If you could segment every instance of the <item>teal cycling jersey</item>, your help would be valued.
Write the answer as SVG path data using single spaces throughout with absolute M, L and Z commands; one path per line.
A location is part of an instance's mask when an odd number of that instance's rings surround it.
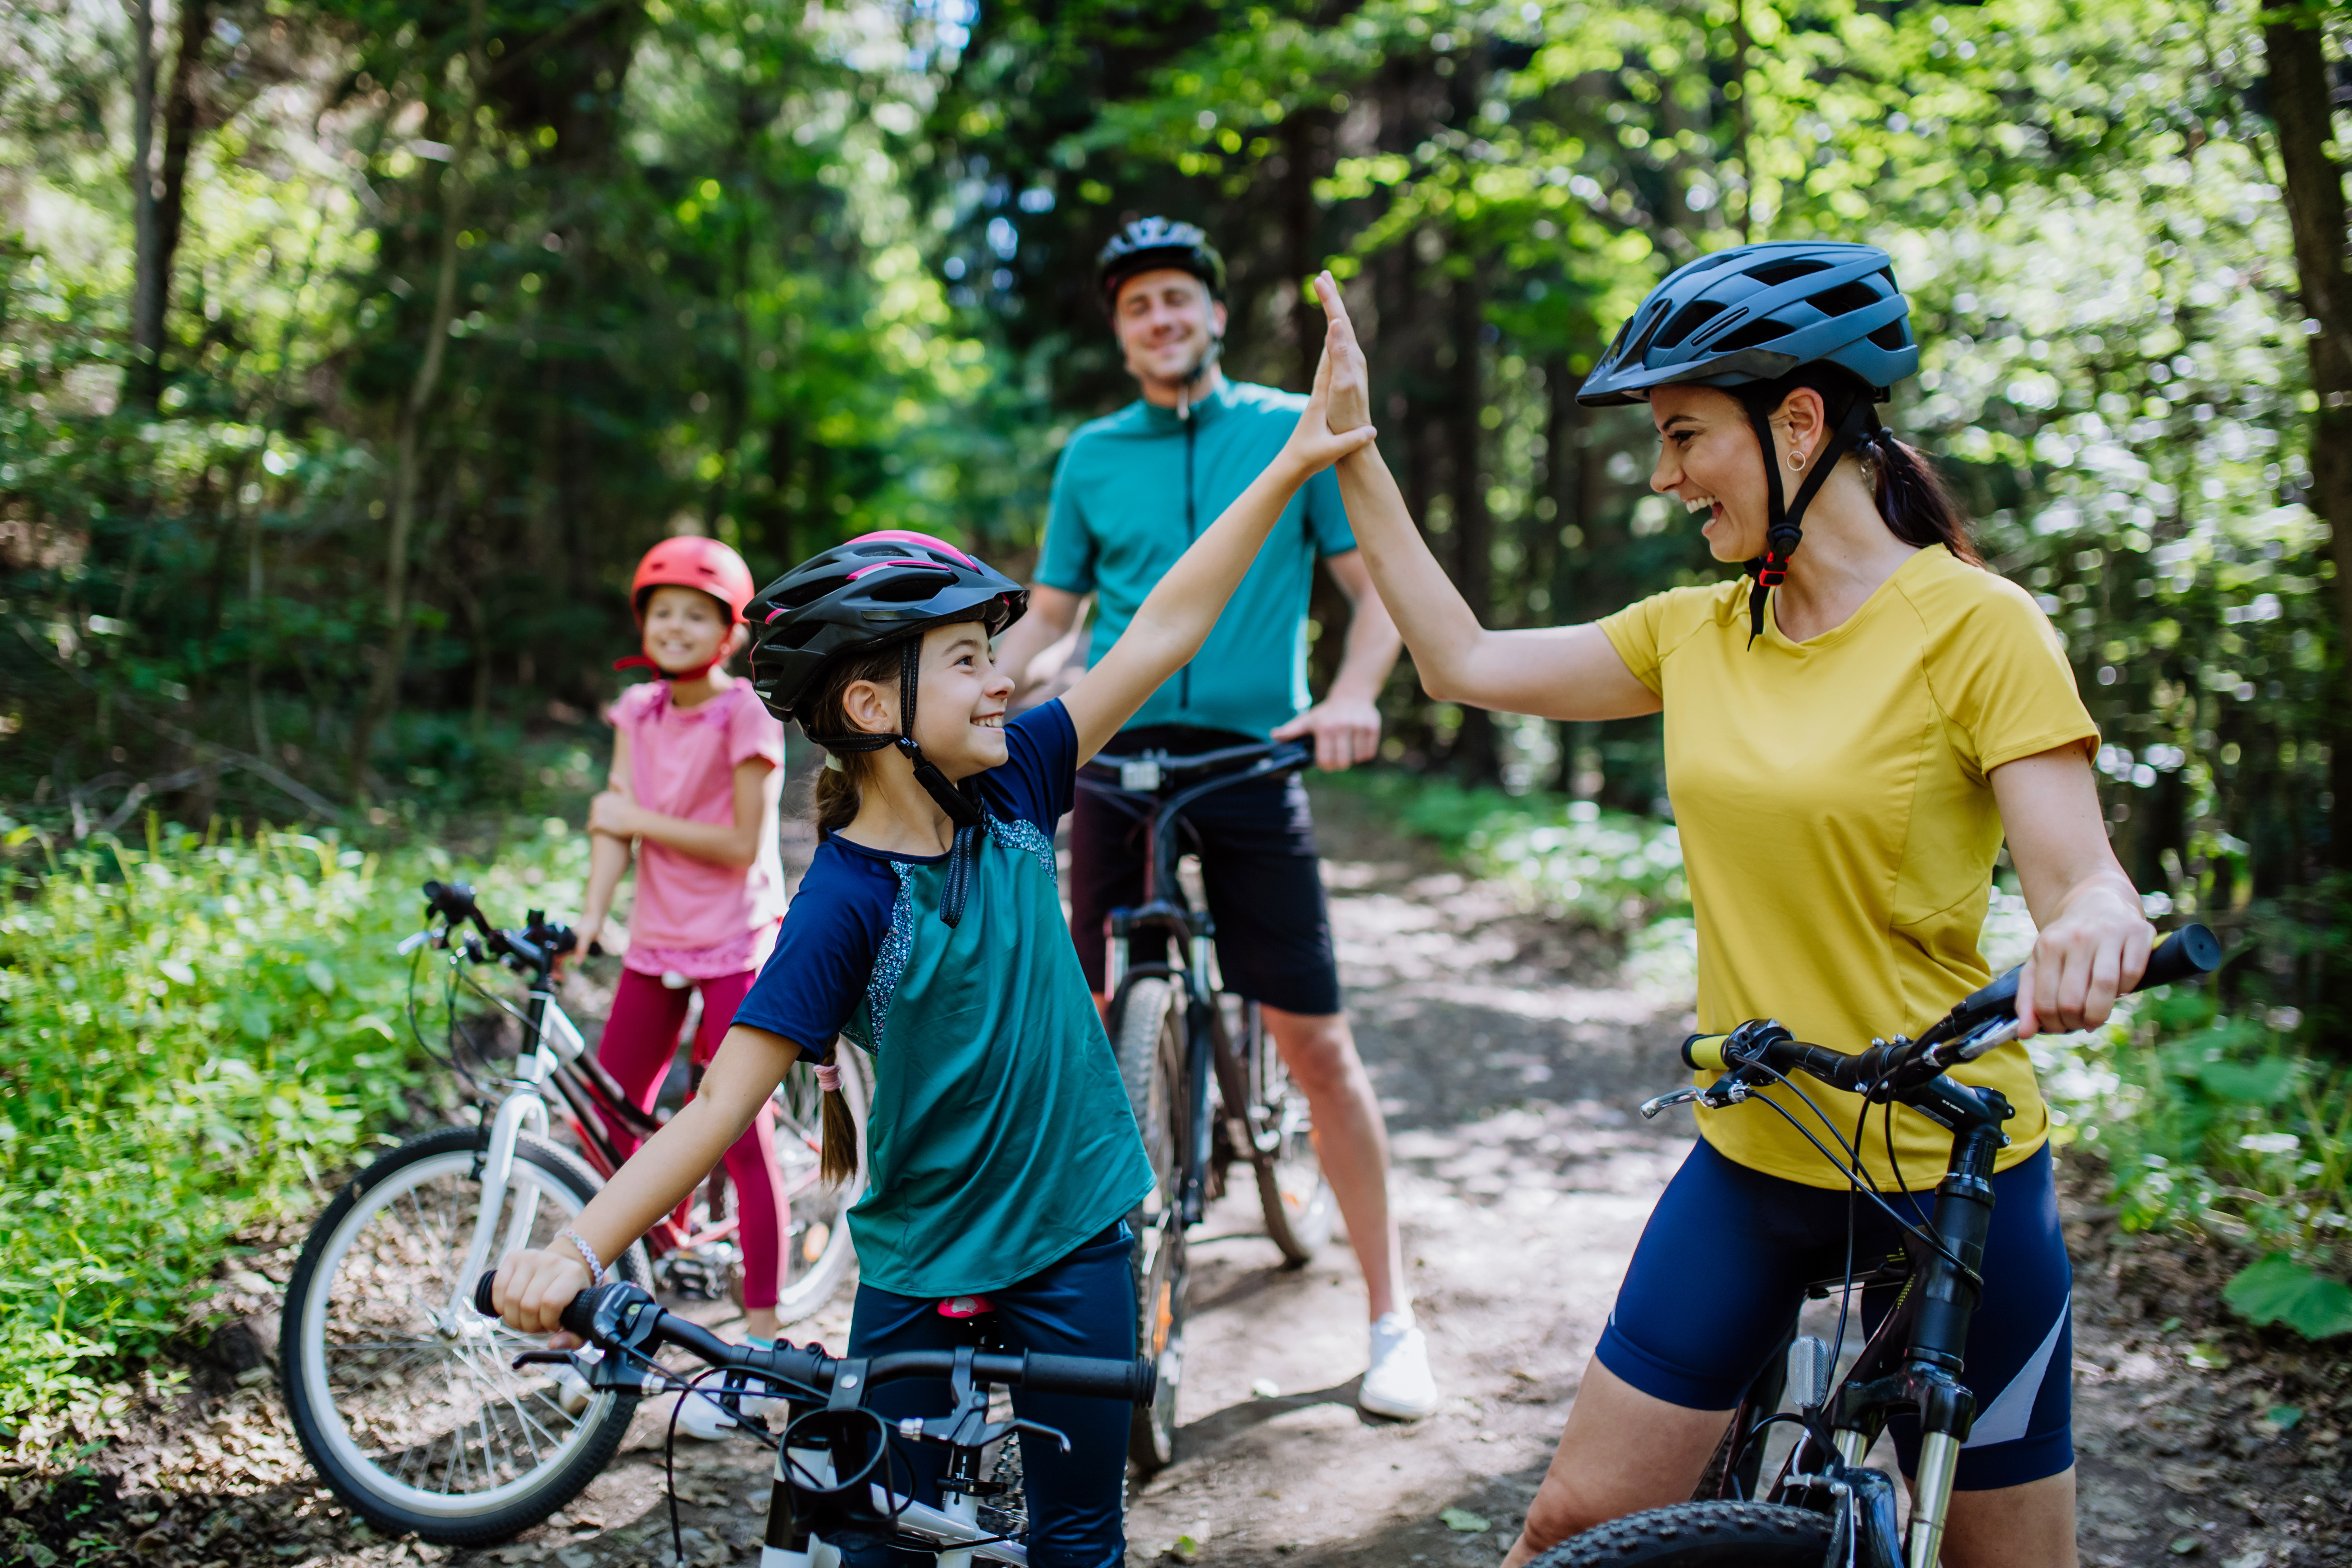
M 1049 588 L 1097 595 L 1088 663 L 1099 659 L 1125 631 L 1147 595 L 1181 554 L 1256 478 L 1284 446 L 1307 400 L 1270 387 L 1234 382 L 1192 406 L 1190 420 L 1140 400 L 1076 432 L 1056 470 L 1037 581 Z M 1333 474 L 1328 469 L 1310 479 L 1294 497 L 1196 658 L 1162 686 L 1130 720 L 1132 725 L 1171 724 L 1235 731 L 1263 738 L 1307 707 L 1307 632 L 1314 562 L 1357 549 Z

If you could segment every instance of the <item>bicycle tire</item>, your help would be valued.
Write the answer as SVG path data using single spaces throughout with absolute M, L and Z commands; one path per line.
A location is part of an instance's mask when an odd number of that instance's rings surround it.
M 1252 1125 L 1263 1122 L 1275 1130 L 1274 1147 L 1251 1150 L 1263 1220 L 1268 1236 L 1290 1268 L 1303 1267 L 1331 1237 L 1335 1208 L 1334 1195 L 1321 1170 L 1308 1105 L 1263 1026 L 1255 1003 L 1243 1004 L 1241 1040 L 1247 1049 L 1244 1066 L 1253 1103 Z
M 541 1345 L 473 1313 L 469 1292 L 453 1312 L 449 1306 L 479 1199 L 475 1163 L 488 1142 L 486 1129 L 447 1128 L 404 1142 L 346 1183 L 312 1227 L 288 1288 L 281 1321 L 282 1391 L 306 1458 L 343 1503 L 380 1531 L 457 1546 L 499 1541 L 541 1521 L 582 1491 L 617 1451 L 638 1401 L 632 1395 L 600 1393 L 575 1416 L 545 1391 L 552 1377 L 541 1367 L 516 1373 L 505 1364 L 514 1352 Z M 542 1246 L 586 1205 L 601 1184 L 572 1152 L 530 1134 L 518 1140 L 510 1203 L 530 1194 L 538 1215 L 530 1237 Z M 616 1277 L 643 1286 L 650 1275 L 642 1247 L 633 1247 L 613 1264 Z M 442 1476 L 482 1474 L 480 1489 L 432 1490 L 411 1479 L 432 1480 L 437 1465 Z M 436 1351 L 452 1375 L 445 1385 L 411 1369 Z M 433 1257 L 428 1202 L 447 1220 L 439 1258 Z M 501 1449 L 499 1400 L 520 1419 Z M 532 1427 L 553 1440 L 543 1459 Z M 528 1447 L 532 1464 L 516 1465 L 518 1447 Z M 379 1457 L 370 1451 L 378 1443 L 399 1446 Z
M 1136 1292 L 1139 1354 L 1153 1359 L 1160 1370 L 1153 1402 L 1135 1410 L 1130 1425 L 1129 1459 L 1146 1476 L 1173 1462 L 1187 1309 L 1184 1226 L 1181 1219 L 1183 1163 L 1188 1139 L 1183 1065 L 1186 1047 L 1181 994 L 1166 976 L 1133 976 L 1122 984 L 1111 1008 L 1112 1035 L 1118 1065 L 1155 1176 L 1154 1191 L 1129 1220 L 1138 1238 L 1130 1264 Z
M 1634 1513 L 1597 1527 L 1538 1555 L 1529 1568 L 1820 1568 L 1829 1546 L 1834 1521 L 1828 1515 L 1786 1505 L 1702 1500 Z

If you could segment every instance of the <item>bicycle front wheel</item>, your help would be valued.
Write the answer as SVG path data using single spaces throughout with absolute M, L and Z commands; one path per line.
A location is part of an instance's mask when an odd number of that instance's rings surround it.
M 1536 1557 L 1530 1568 L 1820 1568 L 1828 1550 L 1833 1521 L 1828 1515 L 1785 1505 L 1713 1501 L 1685 1503 L 1629 1515 L 1590 1531 Z
M 1190 1144 L 1184 1068 L 1186 1043 L 1182 994 L 1166 977 L 1134 976 L 1122 986 L 1112 1009 L 1112 1035 L 1118 1065 L 1154 1174 L 1154 1189 L 1129 1221 L 1138 1238 L 1132 1258 L 1139 1315 L 1138 1354 L 1152 1359 L 1160 1370 L 1153 1403 L 1134 1412 L 1129 1442 L 1129 1459 L 1147 1476 L 1168 1465 L 1174 1457 L 1177 1399 L 1182 1369 L 1186 1304 L 1185 1237 L 1181 1199 L 1184 1153 Z
M 408 1141 L 346 1184 L 311 1230 L 287 1293 L 281 1329 L 284 1394 L 306 1456 L 343 1502 L 381 1531 L 467 1546 L 501 1539 L 541 1521 L 580 1492 L 617 1450 L 637 1403 L 633 1396 L 593 1392 L 545 1364 L 513 1370 L 512 1357 L 543 1343 L 475 1312 L 471 1281 L 458 1279 L 483 1194 L 478 1169 L 488 1131 L 455 1127 Z M 598 1189 L 594 1174 L 566 1151 L 528 1135 L 521 1138 L 495 1235 L 505 1237 L 518 1212 L 527 1212 L 530 1246 L 545 1247 L 571 1223 Z M 615 1276 L 643 1286 L 648 1276 L 642 1247 L 633 1247 L 614 1263 Z

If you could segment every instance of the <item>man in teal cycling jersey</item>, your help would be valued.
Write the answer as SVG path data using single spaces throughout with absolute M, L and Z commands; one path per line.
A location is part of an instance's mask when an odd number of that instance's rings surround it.
M 1108 650 L 1163 572 L 1282 447 L 1305 399 L 1269 387 L 1227 382 L 1215 364 L 1226 326 L 1223 261 L 1197 226 L 1154 217 L 1129 224 L 1100 256 L 1100 290 L 1140 399 L 1076 431 L 1060 459 L 1029 614 L 1003 637 L 998 661 L 1023 680 L 1045 649 L 1072 634 L 1087 595 L 1094 597 L 1091 650 Z M 1370 1413 L 1408 1419 L 1428 1415 L 1437 1401 L 1422 1332 L 1414 1324 L 1386 1188 L 1386 1128 L 1343 1009 L 1304 785 L 1295 778 L 1256 781 L 1209 795 L 1185 813 L 1196 834 L 1224 986 L 1259 1003 L 1284 1061 L 1310 1102 L 1318 1153 L 1367 1280 L 1372 1353 L 1359 1401 Z M 1275 739 L 1312 737 L 1319 767 L 1334 772 L 1375 756 L 1381 734 L 1376 699 L 1400 651 L 1400 637 L 1371 585 L 1330 474 L 1301 489 L 1195 659 L 1159 690 L 1107 749 L 1115 755 L 1155 749 L 1180 755 Z M 1141 900 L 1145 848 L 1133 819 L 1080 792 L 1071 824 L 1072 932 L 1097 1003 L 1105 1002 L 1105 915 Z M 1314 564 L 1319 559 L 1353 605 L 1340 668 L 1323 703 L 1309 703 L 1306 657 Z

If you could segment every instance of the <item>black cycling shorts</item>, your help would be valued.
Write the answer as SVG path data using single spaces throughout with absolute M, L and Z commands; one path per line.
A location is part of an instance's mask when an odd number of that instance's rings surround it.
M 1855 1218 L 1853 1261 L 1864 1271 L 1897 1247 L 1897 1231 L 1884 1212 L 1839 1190 L 1801 1184 L 1738 1164 L 1702 1140 L 1675 1175 L 1650 1217 L 1595 1353 L 1616 1376 L 1655 1399 L 1694 1410 L 1729 1410 L 1777 1347 L 1810 1282 L 1836 1278 L 1846 1264 L 1848 1214 Z M 2050 1151 L 2045 1146 L 1990 1180 L 1996 1201 L 1981 1268 L 1987 1299 L 1970 1324 L 1960 1378 L 1977 1400 L 1973 1428 L 1958 1457 L 1955 1490 L 1988 1490 L 2025 1484 L 2071 1468 L 2071 1268 L 2059 1220 Z M 1916 1415 L 1905 1415 L 1889 1423 L 1902 1470 L 1914 1473 L 1920 1443 Z M 1864 1332 L 1874 1331 L 1894 1305 L 1897 1289 L 1888 1285 L 1862 1291 L 1860 1317 Z M 1936 1199 L 1925 1182 L 1917 1193 L 1891 1199 L 1904 1217 L 1924 1224 Z
M 1199 855 L 1209 909 L 1215 922 L 1218 965 L 1224 988 L 1281 1011 L 1308 1016 L 1330 1016 L 1342 1010 L 1339 978 L 1307 792 L 1296 774 L 1249 781 L 1214 792 L 1186 808 L 1184 847 Z M 1069 831 L 1073 937 L 1089 987 L 1100 995 L 1105 984 L 1106 918 L 1111 910 L 1142 902 L 1147 847 L 1141 817 L 1081 786 L 1077 792 Z M 1119 733 L 1104 750 L 1117 756 L 1157 749 L 1180 756 L 1258 742 L 1249 735 L 1175 726 L 1143 726 Z

